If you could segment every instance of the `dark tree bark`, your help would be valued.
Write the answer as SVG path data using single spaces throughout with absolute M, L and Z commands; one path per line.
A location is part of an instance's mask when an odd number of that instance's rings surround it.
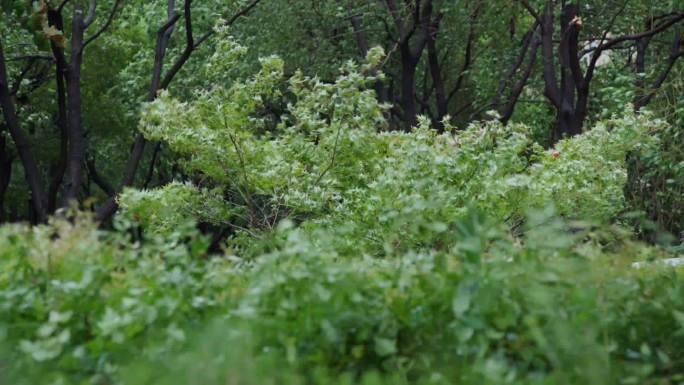
M 84 51 L 87 46 L 99 37 L 111 24 L 122 0 L 116 0 L 105 23 L 94 33 L 86 39 L 84 34 L 94 21 L 97 4 L 96 0 L 91 0 L 90 6 L 87 15 L 84 15 L 83 8 L 75 4 L 72 21 L 72 33 L 70 39 L 71 50 L 70 55 L 70 60 L 67 66 L 67 127 L 68 145 L 67 159 L 68 179 L 65 188 L 62 206 L 67 207 L 77 201 L 79 191 L 83 185 L 83 169 L 87 150 L 87 146 L 82 119 L 81 71 Z
M 0 129 L 0 223 L 4 223 L 5 217 L 4 205 L 6 192 L 10 184 L 13 158 L 9 153 L 7 146 L 5 135 L 4 134 L 5 128 L 3 125 Z
M 480 15 L 484 3 L 479 0 L 474 11 L 470 16 L 470 24 L 466 44 L 464 50 L 463 62 L 459 71 L 459 73 L 455 83 L 452 89 L 448 94 L 446 103 L 448 105 L 455 96 L 461 91 L 465 81 L 466 75 L 474 62 L 474 54 L 473 54 L 476 37 L 476 22 Z M 472 101 L 467 101 L 451 115 L 456 116 L 472 107 Z
M 645 87 L 646 61 L 647 51 L 653 36 L 648 36 L 640 39 L 636 42 L 636 47 L 635 70 L 637 74 L 635 85 L 638 95 L 635 100 L 635 110 L 636 108 L 637 100 L 643 96 L 643 91 Z M 652 28 L 652 19 L 648 18 L 645 24 L 647 29 Z
M 87 167 L 90 178 L 100 189 L 108 195 L 114 195 L 115 191 L 114 187 L 104 178 L 101 176 L 97 170 L 93 158 L 87 160 Z
M 571 136 L 581 134 L 582 126 L 586 113 L 586 104 L 588 89 L 582 86 L 581 72 L 578 51 L 578 40 L 581 23 L 579 19 L 579 6 L 575 4 L 568 4 L 562 10 L 560 21 L 561 39 L 558 49 L 558 53 L 560 65 L 560 77 L 559 105 L 557 109 L 557 127 L 555 138 L 560 139 L 563 135 Z
M 141 133 L 137 133 L 131 151 L 131 155 L 127 161 L 122 180 L 119 186 L 106 202 L 97 210 L 96 217 L 99 221 L 103 222 L 109 219 L 115 213 L 118 208 L 116 197 L 124 188 L 132 185 L 140 161 L 143 155 L 147 141 Z M 157 31 L 157 42 L 155 50 L 155 60 L 153 68 L 148 101 L 152 101 L 156 99 L 160 86 L 165 54 L 175 24 L 180 18 L 180 14 L 175 12 L 175 4 L 174 0 L 169 0 L 168 5 L 168 18 L 166 23 Z
M 67 123 L 66 78 L 68 71 L 68 67 L 63 50 L 56 42 L 50 41 L 51 50 L 55 59 L 56 67 L 55 76 L 58 108 L 56 124 L 59 131 L 60 139 L 60 146 L 58 159 L 52 168 L 52 175 L 48 190 L 48 213 L 53 213 L 57 207 L 57 196 L 63 181 L 67 165 L 68 138 Z M 49 24 L 61 31 L 64 27 L 61 13 L 54 10 L 48 10 L 48 18 Z
M 541 26 L 542 36 L 543 75 L 545 86 L 545 95 L 557 112 L 557 122 L 552 136 L 554 141 L 566 136 L 576 135 L 582 132 L 582 128 L 587 116 L 590 87 L 600 56 L 607 50 L 627 41 L 642 41 L 642 44 L 655 35 L 661 33 L 684 19 L 684 12 L 674 12 L 667 15 L 657 24 L 653 25 L 646 31 L 640 33 L 624 35 L 608 39 L 608 34 L 614 25 L 621 10 L 617 11 L 600 37 L 596 39 L 598 45 L 590 51 L 590 61 L 583 73 L 579 62 L 581 57 L 578 47 L 580 31 L 582 27 L 582 21 L 580 17 L 580 7 L 575 3 L 565 4 L 561 10 L 560 27 L 560 40 L 557 50 L 559 62 L 560 84 L 557 79 L 556 72 L 553 34 L 554 18 L 554 1 L 548 0 L 541 14 L 535 11 L 527 0 L 518 0 L 522 4 Z M 662 80 L 658 78 L 655 83 L 659 88 L 671 68 L 668 64 Z M 677 46 L 676 54 L 671 54 L 671 61 L 679 58 L 679 47 Z
M 417 61 L 410 52 L 411 52 L 408 44 L 402 44 L 400 49 L 401 55 L 401 103 L 403 110 L 405 123 L 410 127 L 417 126 L 417 112 L 415 86 L 416 87 L 415 81 L 417 65 Z
M 443 118 L 448 114 L 448 102 L 444 82 L 444 77 L 443 75 L 436 42 L 437 42 L 437 30 L 438 26 L 433 24 L 431 30 L 427 32 L 429 37 L 427 44 L 428 58 L 428 62 L 430 73 L 434 86 L 435 102 L 437 113 L 436 121 L 436 126 L 439 132 L 444 132 Z
M 512 116 L 521 94 L 527 84 L 536 64 L 538 54 L 538 50 L 541 44 L 540 29 L 540 24 L 536 21 L 523 36 L 520 44 L 521 48 L 513 63 L 501 78 L 496 92 L 490 102 L 490 103 L 476 110 L 470 118 L 476 117 L 486 110 L 493 110 L 498 112 L 500 121 L 504 124 L 508 123 Z M 503 97 L 509 87 L 510 89 L 506 97 Z M 522 68 L 522 74 L 518 75 Z M 515 81 L 517 75 L 519 79 Z
M 506 125 L 511 118 L 515 110 L 515 106 L 516 106 L 521 94 L 531 75 L 537 58 L 537 51 L 542 41 L 536 36 L 530 37 L 533 41 L 526 66 L 521 77 L 512 87 L 506 103 L 503 108 L 499 109 L 500 121 Z
M 403 111 L 403 118 L 408 128 L 417 125 L 416 77 L 417 67 L 428 40 L 432 25 L 438 25 L 441 14 L 436 15 L 437 22 L 433 20 L 433 5 L 431 0 L 408 2 L 409 15 L 404 17 L 395 0 L 384 0 L 386 6 L 394 23 L 398 36 L 395 40 L 399 49 L 401 70 L 400 75 L 400 86 L 401 92 L 400 101 Z
M 84 33 L 87 27 L 83 9 L 79 6 L 74 6 L 72 22 L 72 33 L 70 39 L 71 46 L 70 61 L 68 65 L 67 86 L 67 111 L 68 123 L 67 128 L 69 146 L 67 159 L 68 179 L 65 188 L 62 207 L 67 207 L 77 200 L 78 193 L 83 183 L 83 168 L 86 150 L 87 150 L 82 121 L 81 73 L 83 53 Z
M 1 40 L 0 43 L 0 103 L 5 121 L 18 153 L 20 159 L 24 168 L 26 181 L 31 191 L 31 202 L 35 215 L 37 221 L 42 222 L 46 219 L 47 213 L 46 206 L 47 202 L 43 186 L 42 176 L 39 170 L 38 165 L 32 153 L 28 139 L 21 128 L 17 117 L 14 104 L 12 100 L 8 80 L 4 54 Z
M 365 34 L 363 30 L 362 21 L 360 15 L 350 15 L 350 20 L 359 51 L 360 58 L 365 58 L 370 48 Z M 379 103 L 386 103 L 389 99 L 387 89 L 381 80 L 377 80 L 374 85 L 374 87 Z
M 641 39 L 637 44 L 637 53 L 636 68 L 638 73 L 636 86 L 638 94 L 633 103 L 635 111 L 639 111 L 649 103 L 666 80 L 677 61 L 680 57 L 684 56 L 684 48 L 682 48 L 682 39 L 681 34 L 678 30 L 675 35 L 672 47 L 667 61 L 661 73 L 656 78 L 650 86 L 646 87 L 644 78 L 641 74 L 645 74 L 646 70 L 645 62 L 646 50 L 650 41 L 651 37 Z

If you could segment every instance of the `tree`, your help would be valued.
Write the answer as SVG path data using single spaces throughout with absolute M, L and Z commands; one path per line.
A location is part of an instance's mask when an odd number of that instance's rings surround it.
M 15 65 L 8 70 L 6 55 L 0 56 L 0 97 L 4 119 L 2 130 L 10 133 L 11 143 L 3 136 L 0 147 L 3 151 L 0 160 L 0 197 L 3 204 L 7 196 L 14 157 L 11 153 L 15 150 L 20 160 L 31 196 L 31 216 L 35 222 L 42 222 L 59 207 L 65 207 L 80 203 L 89 193 L 91 182 L 100 186 L 109 199 L 99 209 L 100 219 L 107 220 L 116 209 L 115 197 L 122 188 L 133 183 L 138 166 L 144 155 L 145 141 L 140 135 L 136 138 L 129 158 L 117 179 L 122 180 L 114 189 L 106 179 L 113 176 L 99 173 L 95 164 L 95 158 L 87 154 L 100 149 L 90 149 L 89 141 L 99 138 L 98 133 L 108 129 L 89 126 L 84 122 L 84 114 L 89 104 L 98 101 L 93 96 L 84 98 L 84 92 L 93 95 L 107 94 L 108 90 L 96 87 L 108 86 L 106 82 L 84 83 L 83 76 L 84 64 L 88 58 L 89 48 L 98 46 L 95 42 L 104 36 L 108 45 L 107 32 L 116 24 L 117 16 L 126 9 L 123 0 L 110 0 L 106 5 L 109 9 L 105 17 L 99 17 L 98 1 L 90 0 L 86 12 L 81 1 L 64 0 L 59 2 L 39 1 L 33 11 L 28 11 L 22 2 L 10 2 L 14 6 L 2 9 L 8 15 L 7 24 L 0 23 L 0 29 L 16 33 L 3 35 L 16 39 L 16 46 L 32 46 L 24 41 L 34 41 L 36 51 L 24 54 L 18 52 L 10 58 L 12 64 L 24 62 L 26 67 L 20 72 Z M 213 35 L 215 20 L 204 18 L 204 14 L 217 8 L 202 7 L 202 34 L 193 37 L 192 0 L 183 1 L 183 14 L 176 12 L 174 0 L 165 0 L 163 4 L 167 11 L 167 20 L 158 32 L 152 80 L 148 93 L 147 101 L 154 100 L 158 90 L 167 88 L 195 51 Z M 43 116 L 52 115 L 56 136 L 44 131 L 34 131 L 19 115 L 23 108 L 38 112 Z M 163 63 L 171 44 L 174 25 L 183 18 L 184 46 L 179 52 L 175 47 L 171 52 L 173 59 L 170 69 L 163 73 Z M 223 24 L 230 25 L 253 9 L 261 0 L 253 0 L 248 2 L 235 2 L 238 7 Z M 137 1 L 128 3 L 128 12 L 140 12 L 140 7 L 161 7 L 161 0 L 154 3 Z M 87 68 L 89 78 L 95 70 L 102 74 L 119 72 L 108 63 L 103 68 Z M 114 101 L 124 106 L 130 98 L 128 94 Z M 38 90 L 40 94 L 33 100 L 28 97 L 28 93 Z M 44 147 L 43 143 L 58 143 L 54 150 Z M 39 71 L 34 66 L 37 60 L 44 62 Z M 17 78 L 12 84 L 11 75 L 18 72 Z M 31 81 L 30 90 L 26 89 L 25 81 Z M 63 20 L 66 13 L 71 13 L 70 20 Z M 152 158 L 157 160 L 158 145 Z M 54 92 L 53 97 L 45 99 L 49 92 Z M 117 35 L 126 34 L 126 30 L 117 31 Z M 31 143 L 35 141 L 42 145 L 35 147 Z M 21 106 L 16 105 L 18 100 L 24 101 Z M 155 168 L 152 161 L 149 173 Z M 125 142 L 125 138 L 121 136 L 117 140 Z M 136 119 L 129 119 L 132 126 Z
M 554 25 L 556 6 L 554 1 L 545 1 L 541 10 L 537 10 L 526 0 L 519 0 L 541 28 L 543 66 L 544 94 L 556 111 L 556 125 L 552 134 L 556 140 L 567 135 L 576 135 L 582 132 L 583 126 L 588 114 L 588 104 L 590 96 L 590 86 L 595 74 L 598 62 L 602 55 L 624 43 L 644 42 L 654 36 L 660 34 L 684 20 L 684 11 L 677 11 L 665 14 L 654 23 L 650 23 L 645 31 L 637 33 L 627 33 L 610 38 L 619 17 L 627 5 L 627 1 L 623 2 L 621 7 L 616 10 L 604 26 L 591 28 L 586 39 L 597 44 L 583 51 L 580 45 L 580 32 L 586 29 L 582 16 L 580 6 L 576 3 L 561 4 L 558 28 L 559 40 L 554 40 Z M 581 61 L 585 54 L 589 57 L 586 68 L 582 68 Z

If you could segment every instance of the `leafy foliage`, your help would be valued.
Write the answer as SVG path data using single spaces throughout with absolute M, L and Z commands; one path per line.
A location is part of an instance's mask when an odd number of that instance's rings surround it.
M 681 368 L 682 290 L 680 272 L 664 266 L 635 270 L 629 267 L 631 260 L 662 256 L 662 251 L 634 244 L 616 232 L 586 232 L 570 237 L 564 224 L 548 212 L 531 213 L 526 222 L 524 245 L 512 238 L 507 229 L 471 211 L 449 231 L 450 243 L 445 249 L 423 248 L 393 252 L 382 260 L 340 247 L 337 233 L 321 228 L 312 233 L 283 222 L 266 242 L 271 251 L 248 263 L 235 257 L 205 258 L 206 240 L 182 228 L 164 238 L 149 238 L 134 244 L 125 236 L 97 231 L 85 217 L 74 223 L 60 221 L 32 229 L 21 226 L 2 227 L 2 310 L 4 346 L 18 346 L 7 359 L 11 364 L 4 374 L 18 383 L 37 381 L 122 381 L 127 384 L 174 383 L 185 377 L 185 383 L 259 383 L 267 375 L 275 383 L 288 380 L 315 383 L 352 383 L 363 377 L 362 383 L 485 383 L 611 383 L 626 382 L 641 383 L 654 376 L 667 376 L 675 381 Z M 612 247 L 596 246 L 608 237 L 613 237 Z M 428 232 L 444 236 L 436 226 Z
M 520 26 L 536 18 L 508 2 L 424 2 L 419 12 L 406 1 L 393 11 L 390 2 L 271 1 L 254 9 L 245 25 L 230 24 L 248 13 L 251 1 L 184 2 L 183 15 L 165 9 L 170 2 L 131 0 L 115 10 L 117 22 L 86 51 L 82 68 L 83 131 L 87 133 L 87 177 L 77 201 L 84 204 L 116 196 L 120 211 L 111 224 L 96 223 L 91 211 L 55 210 L 48 223 L 0 225 L 0 384 L 610 384 L 684 384 L 684 283 L 682 268 L 661 263 L 681 255 L 684 172 L 678 80 L 664 86 L 647 111 L 632 106 L 660 74 L 681 74 L 681 67 L 654 65 L 645 73 L 624 74 L 621 59 L 633 60 L 618 46 L 596 72 L 588 111 L 582 134 L 550 141 L 559 110 L 538 102 L 546 85 L 516 69 L 505 80 L 495 76 L 517 61 Z M 60 127 L 53 56 L 40 56 L 52 48 L 68 49 L 74 40 L 69 30 L 46 21 L 54 5 L 43 1 L 0 0 L 2 43 L 12 49 L 8 78 L 19 79 L 8 101 L 15 105 L 29 143 L 21 149 L 5 131 L 9 121 L 0 120 L 0 220 L 33 216 L 18 152 L 31 146 L 40 169 L 37 179 L 54 182 L 64 157 L 73 155 L 73 140 L 54 136 Z M 131 130 L 158 144 L 149 153 L 137 152 L 149 171 L 119 185 L 107 185 L 127 161 Z M 610 24 L 616 33 L 631 32 L 640 15 L 670 8 L 641 1 L 626 3 Z M 609 3 L 588 1 L 585 19 L 572 18 L 572 27 L 586 25 L 582 36 L 601 36 Z M 523 79 L 521 101 L 510 122 L 497 116 L 507 89 Z M 152 67 L 162 79 L 176 63 L 180 72 L 172 87 L 148 90 Z M 412 103 L 421 105 L 417 125 L 410 128 L 403 110 Z M 453 88 L 444 107 L 458 116 L 433 111 L 444 88 Z M 663 52 L 663 40 L 626 39 L 624 46 L 643 43 Z M 529 75 L 540 70 L 524 50 L 518 63 L 529 62 Z M 460 52 L 453 66 L 439 68 L 449 52 Z M 675 11 L 650 18 L 665 23 L 679 16 Z M 531 45 L 539 43 L 535 25 L 527 36 Z M 37 56 L 24 68 L 16 55 Z M 63 4 L 70 12 L 83 4 L 75 0 Z M 164 17 L 176 22 L 158 31 Z M 427 57 L 414 49 L 424 42 Z M 92 182 L 103 191 L 90 192 Z

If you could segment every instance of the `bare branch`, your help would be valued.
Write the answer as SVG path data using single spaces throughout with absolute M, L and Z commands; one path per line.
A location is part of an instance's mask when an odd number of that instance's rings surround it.
M 222 25 L 225 26 L 230 26 L 241 17 L 246 16 L 255 6 L 261 2 L 261 0 L 254 0 L 251 2 L 235 14 Z M 195 50 L 208 38 L 215 33 L 215 30 L 211 30 L 206 32 L 198 38 L 194 45 Z
M 97 0 L 91 0 L 90 6 L 89 7 L 88 12 L 83 22 L 84 24 L 84 29 L 88 28 L 92 23 L 94 21 L 96 8 L 97 6 Z
M 38 217 L 38 221 L 43 222 L 46 218 L 46 201 L 40 172 L 36 161 L 31 150 L 29 140 L 21 129 L 9 89 L 4 54 L 1 41 L 0 42 L 0 103 L 5 121 L 15 145 L 20 158 L 24 167 L 26 180 L 31 190 L 32 203 Z
M 597 51 L 600 51 L 608 49 L 615 45 L 625 41 L 629 41 L 638 40 L 642 38 L 652 36 L 662 32 L 680 21 L 684 20 L 684 12 L 679 12 L 678 14 L 667 21 L 660 24 L 648 31 L 643 32 L 638 34 L 626 35 L 621 36 L 610 40 L 602 44 L 598 47 Z
M 59 13 L 60 13 L 70 0 L 63 0 L 61 4 L 58 6 L 57 11 Z
M 192 37 L 192 25 L 190 9 L 191 0 L 185 0 L 186 46 L 184 51 L 171 68 L 162 81 L 154 80 L 155 75 L 160 77 L 164 53 L 166 46 L 164 39 L 168 39 L 172 28 L 180 16 L 172 11 L 174 1 L 169 0 L 169 19 L 160 29 L 158 35 L 157 54 L 149 100 L 155 100 L 157 90 L 167 88 L 174 77 L 189 58 L 191 53 L 208 38 L 214 34 L 215 30 L 208 31 L 190 45 Z M 137 133 L 131 153 L 127 163 L 123 178 L 116 192 L 97 210 L 96 217 L 98 221 L 106 221 L 115 213 L 118 207 L 116 200 L 117 195 L 123 188 L 132 184 L 147 142 L 142 133 Z M 229 25 L 252 10 L 261 0 L 254 0 L 235 14 L 223 25 Z
M 680 21 L 684 20 L 684 12 L 678 12 L 667 21 L 663 22 L 647 31 L 637 34 L 623 35 L 612 39 L 606 42 L 602 42 L 596 49 L 593 54 L 590 62 L 586 71 L 583 87 L 587 87 L 592 78 L 599 58 L 602 52 L 620 43 L 627 41 L 634 41 L 653 36 L 666 30 Z
M 522 76 L 516 84 L 512 88 L 507 102 L 501 113 L 500 121 L 504 124 L 508 122 L 514 113 L 515 107 L 524 88 L 528 81 L 534 67 L 536 61 L 538 48 L 541 43 L 540 39 L 534 38 L 534 42 L 531 50 L 526 68 Z
M 117 11 L 118 7 L 123 0 L 116 0 L 115 4 L 114 4 L 106 22 L 97 32 L 90 37 L 86 39 L 83 45 L 83 50 L 89 44 L 96 39 L 109 28 L 114 18 Z
M 648 105 L 657 92 L 662 86 L 679 58 L 684 56 L 684 51 L 682 48 L 682 40 L 681 35 L 678 30 L 675 36 L 674 42 L 672 48 L 668 61 L 664 69 L 649 88 L 649 91 L 645 94 L 637 98 L 634 104 L 634 109 L 638 111 L 645 106 Z
M 385 0 L 385 3 L 388 9 L 389 10 L 398 32 L 400 36 L 399 42 L 405 40 L 408 35 L 399 11 L 397 6 L 395 0 Z
M 542 20 L 540 16 L 536 10 L 530 5 L 528 0 L 520 0 L 520 2 L 523 6 L 530 14 L 530 15 L 534 17 L 537 23 L 542 24 Z
M 557 83 L 555 67 L 554 66 L 554 50 L 552 38 L 553 38 L 553 11 L 551 2 L 547 2 L 544 12 L 544 16 L 541 20 L 542 47 L 543 67 L 543 75 L 545 86 L 545 94 L 549 100 L 553 103 L 556 108 L 560 108 L 561 100 L 560 91 Z
M 36 60 L 42 60 L 51 61 L 55 59 L 52 56 L 44 54 L 31 54 L 29 55 L 21 55 L 17 56 L 9 57 L 5 60 L 8 62 L 19 61 L 27 60 L 31 61 Z
M 522 45 L 521 49 L 515 61 L 499 82 L 499 86 L 495 95 L 490 104 L 491 107 L 494 108 L 499 105 L 502 96 L 506 88 L 511 81 L 522 64 L 526 56 L 534 36 L 534 31 L 538 28 L 538 24 L 536 22 L 531 29 L 523 35 Z
M 113 186 L 103 177 L 98 173 L 96 168 L 95 163 L 93 158 L 90 158 L 86 161 L 89 174 L 94 183 L 103 190 L 106 194 L 110 196 L 114 194 L 115 190 Z

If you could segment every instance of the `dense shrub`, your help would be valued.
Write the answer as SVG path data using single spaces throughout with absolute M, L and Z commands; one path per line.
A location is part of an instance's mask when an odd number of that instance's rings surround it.
M 542 208 L 552 202 L 562 216 L 605 222 L 613 220 L 628 209 L 623 192 L 627 177 L 626 154 L 648 152 L 658 147 L 659 134 L 667 125 L 649 116 L 635 116 L 629 107 L 619 116 L 598 123 L 585 134 L 558 142 L 555 147 L 547 151 L 535 143 L 528 127 L 521 124 L 503 125 L 497 121 L 475 123 L 460 132 L 446 124 L 447 133 L 438 136 L 425 118 L 412 132 L 385 132 L 384 108 L 378 103 L 370 86 L 374 67 L 383 54 L 373 49 L 364 65 L 346 63 L 335 83 L 325 83 L 298 73 L 289 79 L 289 92 L 282 92 L 282 61 L 273 57 L 262 60 L 262 70 L 255 75 L 237 79 L 227 87 L 217 86 L 184 103 L 166 94 L 148 106 L 140 127 L 149 138 L 168 142 L 171 148 L 184 156 L 183 164 L 188 173 L 201 173 L 194 185 L 173 183 L 151 191 L 129 191 L 120 198 L 126 216 L 136 218 L 150 231 L 163 232 L 188 219 L 231 228 L 236 238 L 256 236 L 261 229 L 270 229 L 284 217 L 316 226 L 324 225 L 341 230 L 340 241 L 375 254 L 390 247 L 409 247 L 437 241 L 423 238 L 421 225 L 445 229 L 472 205 L 513 226 L 518 226 L 527 208 Z M 274 131 L 265 131 L 260 109 L 272 98 L 279 99 L 288 94 L 288 112 Z M 233 44 L 224 60 L 238 60 Z
M 642 220 L 637 226 L 643 236 L 650 240 L 672 241 L 667 239 L 658 239 L 666 230 L 677 241 L 681 243 L 684 238 L 684 132 L 680 126 L 671 126 L 662 131 L 659 146 L 653 146 L 643 151 L 633 154 L 630 158 L 629 166 L 630 176 L 626 191 L 630 205 L 643 214 Z
M 265 242 L 272 251 L 248 263 L 232 256 L 205 258 L 206 241 L 189 230 L 131 245 L 125 237 L 102 233 L 83 220 L 75 224 L 58 221 L 40 228 L 3 227 L 0 289 L 4 347 L 15 347 L 6 357 L 2 374 L 16 383 L 78 383 L 82 381 L 141 383 L 266 383 L 338 383 L 363 379 L 391 383 L 641 383 L 661 377 L 675 381 L 684 370 L 681 364 L 684 329 L 684 288 L 680 270 L 667 267 L 630 268 L 631 261 L 663 256 L 659 249 L 633 244 L 618 232 L 569 234 L 566 225 L 548 212 L 533 213 L 526 221 L 524 244 L 512 237 L 506 227 L 472 212 L 454 223 L 448 248 L 394 251 L 381 260 L 338 247 L 338 234 L 322 229 L 307 232 L 284 222 Z M 610 247 L 598 247 L 612 236 Z M 425 231 L 441 234 L 440 228 Z

